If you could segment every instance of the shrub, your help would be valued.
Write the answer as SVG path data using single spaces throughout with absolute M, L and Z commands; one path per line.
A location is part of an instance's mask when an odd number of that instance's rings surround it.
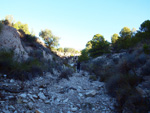
M 108 91 L 109 94 L 117 99 L 118 104 L 117 108 L 118 107 L 119 112 L 122 112 L 123 108 L 124 110 L 125 105 L 129 98 L 137 93 L 136 88 L 135 90 L 135 86 L 139 83 L 141 78 L 136 76 L 137 75 L 121 75 L 117 74 L 119 75 L 115 75 L 109 78 L 109 79 L 106 83 L 106 87 Z
M 141 64 L 145 64 L 147 59 L 147 58 L 146 54 L 141 54 L 138 59 Z
M 34 58 L 31 58 L 29 59 L 25 62 L 18 62 L 13 59 L 14 55 L 14 52 L 11 50 L 1 50 L 0 53 L 0 73 L 5 74 L 7 74 L 9 78 L 12 78 L 22 80 L 22 81 L 30 79 L 31 81 L 32 77 L 34 77 L 39 75 L 43 75 L 43 66 L 42 68 L 43 63 Z
M 69 68 L 65 68 L 67 69 L 64 69 L 61 73 L 59 77 L 59 80 L 63 78 L 67 79 L 68 81 L 69 79 L 69 77 L 72 76 L 73 70 L 74 69 Z
M 144 43 L 143 48 L 145 54 L 150 54 L 150 45 L 149 47 L 146 43 L 145 45 Z
M 0 21 L 0 34 L 2 31 L 3 25 Z
M 90 75 L 89 78 L 91 80 L 96 81 L 97 79 L 98 78 L 94 75 Z
M 37 58 L 38 59 L 43 58 L 43 54 L 42 50 L 38 49 L 39 50 L 34 50 L 31 52 L 30 53 L 31 56 Z
M 147 61 L 145 65 L 142 67 L 142 71 L 141 74 L 144 75 L 150 75 L 150 60 L 148 61 Z
M 0 50 L 0 72 L 4 74 L 9 73 L 7 72 L 11 72 L 8 70 L 11 70 L 14 63 L 13 59 L 14 53 L 12 50 L 8 51 L 4 50 Z
M 138 93 L 134 93 L 129 97 L 128 98 L 125 103 L 124 106 L 124 112 L 129 113 L 127 112 L 138 113 L 147 113 L 150 109 L 150 105 L 148 99 L 149 98 L 142 98 Z

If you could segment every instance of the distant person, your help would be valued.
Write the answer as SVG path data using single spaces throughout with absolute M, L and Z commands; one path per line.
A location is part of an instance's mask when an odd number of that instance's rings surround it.
M 80 62 L 77 62 L 77 71 L 79 74 L 80 70 Z

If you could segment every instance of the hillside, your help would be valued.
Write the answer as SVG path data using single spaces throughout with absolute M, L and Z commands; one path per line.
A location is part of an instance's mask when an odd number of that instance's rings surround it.
M 15 113 L 24 112 L 28 113 L 32 112 L 41 113 L 107 113 L 146 113 L 150 112 L 150 103 L 149 105 L 150 97 L 150 58 L 149 35 L 149 31 L 137 33 L 138 36 L 145 36 L 145 34 L 148 34 L 146 38 L 139 41 L 134 47 L 130 46 L 122 45 L 118 45 L 119 42 L 115 43 L 111 52 L 109 49 L 109 43 L 107 43 L 101 35 L 94 35 L 94 37 L 91 44 L 95 44 L 96 45 L 97 41 L 105 47 L 103 51 L 100 50 L 96 51 L 99 46 L 94 46 L 88 54 L 85 54 L 88 56 L 83 56 L 84 51 L 78 60 L 78 57 L 62 58 L 57 55 L 49 48 L 38 40 L 37 37 L 27 34 L 20 30 L 16 30 L 15 28 L 2 24 L 0 31 L 0 100 L 0 112 L 5 113 Z M 76 62 L 81 60 L 81 70 L 78 74 L 76 71 Z M 89 58 L 85 60 L 85 57 L 89 57 L 90 53 L 93 55 Z M 117 47 L 121 47 L 117 51 L 113 50 Z M 100 38 L 102 40 L 97 40 Z M 123 48 L 128 47 L 130 48 Z

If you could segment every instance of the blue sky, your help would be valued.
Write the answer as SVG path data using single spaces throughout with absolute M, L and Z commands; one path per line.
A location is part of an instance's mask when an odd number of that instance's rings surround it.
M 150 0 L 23 0 L 25 1 L 19 0 L 0 0 L 1 5 L 0 10 L 0 19 L 3 19 L 7 15 L 13 15 L 15 22 L 20 21 L 28 24 L 29 28 L 34 30 L 37 37 L 41 30 L 47 29 L 51 30 L 53 34 L 61 38 L 60 41 L 60 47 L 69 47 L 77 49 L 83 49 L 88 41 L 91 40 L 94 35 L 99 33 L 99 34 L 103 35 L 106 40 L 111 41 L 111 36 L 115 33 L 119 34 L 122 28 L 126 26 L 130 28 L 130 29 L 134 28 L 139 29 L 141 23 L 149 19 L 150 21 Z

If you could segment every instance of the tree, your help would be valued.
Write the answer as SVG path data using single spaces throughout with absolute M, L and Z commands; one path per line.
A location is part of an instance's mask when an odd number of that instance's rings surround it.
M 92 48 L 92 44 L 91 41 L 88 41 L 86 45 L 86 49 L 88 50 Z
M 83 49 L 81 52 L 81 54 L 78 58 L 78 59 L 80 62 L 89 60 L 88 50 L 87 49 Z
M 131 32 L 131 36 L 134 37 L 135 36 L 137 32 L 136 28 L 132 28 Z
M 8 25 L 13 26 L 14 22 L 13 16 L 12 15 L 8 15 L 5 17 L 5 21 L 6 19 L 8 21 Z
M 93 36 L 92 42 L 95 42 L 104 41 L 104 37 L 100 34 L 97 34 Z
M 122 29 L 119 34 L 121 34 L 119 35 L 123 38 L 130 38 L 131 36 L 131 32 L 130 28 L 126 27 L 122 28 Z
M 62 52 L 64 52 L 64 49 L 62 48 L 58 48 L 57 51 Z
M 112 38 L 111 36 L 111 40 L 112 44 L 115 44 L 119 37 L 118 34 L 114 33 L 116 34 L 113 34 Z
M 42 30 L 39 34 L 40 38 L 41 36 L 45 42 L 45 43 L 47 46 L 48 47 L 51 49 L 51 48 L 56 47 L 60 44 L 58 43 L 60 38 L 53 35 L 51 31 L 52 30 L 44 29 L 46 30 Z
M 141 24 L 140 29 L 142 32 L 150 32 L 150 20 L 147 20 L 145 21 Z
M 109 42 L 105 41 L 104 37 L 102 35 L 98 34 L 94 35 L 92 40 L 91 41 L 92 47 L 93 48 L 89 49 L 88 54 L 89 52 L 91 57 L 96 57 L 101 55 L 105 53 L 109 53 L 110 49 L 109 44 Z
M 23 24 L 19 21 L 17 22 L 12 26 L 18 30 L 20 29 L 24 31 L 26 35 L 27 34 L 30 34 L 28 26 L 28 24 Z

